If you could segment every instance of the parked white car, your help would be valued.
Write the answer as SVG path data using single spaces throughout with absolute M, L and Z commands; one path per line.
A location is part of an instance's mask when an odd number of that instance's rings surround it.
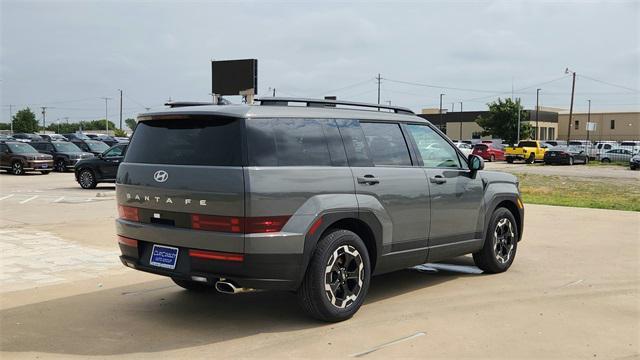
M 473 148 L 474 147 L 470 144 L 462 142 L 456 142 L 455 144 L 458 149 L 460 149 L 464 155 L 468 157 L 472 152 Z

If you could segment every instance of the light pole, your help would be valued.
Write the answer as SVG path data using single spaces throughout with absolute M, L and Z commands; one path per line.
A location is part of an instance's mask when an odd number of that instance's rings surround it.
M 460 122 L 459 137 L 460 139 L 458 140 L 462 141 L 462 129 L 463 123 L 462 114 L 460 114 Z M 463 102 L 460 102 L 460 112 L 463 112 Z
M 539 94 L 541 89 L 539 87 L 536 91 L 536 130 L 535 128 L 536 134 L 535 139 L 538 140 L 540 136 L 539 135 L 539 123 L 538 125 L 539 118 L 539 114 L 538 116 L 539 110 Z
M 442 110 L 442 106 L 443 96 L 446 94 L 441 93 L 440 96 L 439 114 L 440 121 L 440 124 L 441 130 L 444 126 L 443 121 Z
M 119 89 L 118 89 L 120 93 L 120 106 L 119 123 L 119 127 L 121 131 L 122 129 L 122 113 L 123 107 L 122 109 L 123 101 L 123 90 Z
M 109 135 L 108 118 L 108 100 L 111 100 L 111 98 L 107 97 L 100 98 L 105 100 L 105 123 L 107 135 Z
M 565 74 L 573 73 L 572 74 L 572 88 L 571 97 L 570 108 L 569 119 L 568 128 L 567 141 L 567 145 L 569 145 L 571 131 L 572 121 L 573 105 L 574 101 L 575 85 L 576 73 L 566 68 L 565 70 Z
M 590 128 L 591 124 L 590 119 L 591 99 L 588 100 L 588 117 L 586 130 L 587 134 L 587 144 L 590 145 L 589 140 Z

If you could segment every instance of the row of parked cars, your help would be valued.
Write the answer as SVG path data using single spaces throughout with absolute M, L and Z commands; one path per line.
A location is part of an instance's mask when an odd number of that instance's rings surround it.
M 505 160 L 510 163 L 517 161 L 523 161 L 530 163 L 541 161 L 547 164 L 564 164 L 568 165 L 581 164 L 586 164 L 590 161 L 599 161 L 604 163 L 619 162 L 629 163 L 630 168 L 634 170 L 640 168 L 640 141 L 625 141 L 621 142 L 611 141 L 603 141 L 594 143 L 585 140 L 561 141 L 538 141 L 530 140 L 522 141 L 515 146 L 511 146 L 500 141 L 492 140 L 487 140 L 473 144 L 469 141 L 460 141 L 455 143 L 464 154 L 474 154 L 480 156 L 487 161 L 498 161 Z
M 84 134 L 65 134 L 63 140 L 58 133 L 46 136 L 30 137 L 28 141 L 20 141 L 15 138 L 4 137 L 0 139 L 0 168 L 16 175 L 22 175 L 26 172 L 31 171 L 48 174 L 52 171 L 64 172 L 74 170 L 76 181 L 84 188 L 95 188 L 99 182 L 114 182 L 118 166 L 122 159 L 129 143 L 120 138 L 109 146 L 103 141 L 92 139 Z

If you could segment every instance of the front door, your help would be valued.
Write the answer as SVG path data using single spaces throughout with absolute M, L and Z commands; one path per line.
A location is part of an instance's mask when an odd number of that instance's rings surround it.
M 384 261 L 380 262 L 375 272 L 380 272 L 422 263 L 426 260 L 426 252 L 429 217 L 429 189 L 425 173 L 421 168 L 414 166 L 405 138 L 398 123 L 384 122 L 368 122 L 352 120 L 338 121 L 349 159 L 349 163 L 355 180 L 356 194 L 361 212 L 372 211 L 383 224 L 382 244 L 383 248 L 381 254 Z
M 477 172 L 473 172 L 468 169 L 466 162 L 455 148 L 431 127 L 425 124 L 408 124 L 406 128 L 417 151 L 421 158 L 423 169 L 429 181 L 431 214 L 429 238 L 429 261 L 435 261 L 466 253 L 470 249 L 482 242 L 484 225 L 483 206 L 483 200 L 484 190 L 482 181 Z
M 118 145 L 105 152 L 102 159 L 104 163 L 101 166 L 102 171 L 104 179 L 115 179 L 117 172 L 119 166 L 123 158 L 124 154 L 125 145 Z

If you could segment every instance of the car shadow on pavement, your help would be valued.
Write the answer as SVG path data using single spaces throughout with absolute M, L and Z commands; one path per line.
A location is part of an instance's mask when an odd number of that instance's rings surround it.
M 163 279 L 144 283 L 104 290 L 16 307 L 0 311 L 0 326 L 2 330 L 0 350 L 10 352 L 37 352 L 76 355 L 118 355 L 142 352 L 157 352 L 211 344 L 250 336 L 262 333 L 275 333 L 329 326 L 333 324 L 316 321 L 306 316 L 298 306 L 295 294 L 288 292 L 260 292 L 229 295 L 214 293 L 191 293 L 176 286 L 169 280 Z M 374 277 L 364 306 L 352 321 L 357 321 L 358 316 L 366 311 L 367 305 L 416 290 L 427 288 L 458 277 L 475 275 L 451 272 L 426 273 L 413 270 L 403 270 L 396 272 Z

